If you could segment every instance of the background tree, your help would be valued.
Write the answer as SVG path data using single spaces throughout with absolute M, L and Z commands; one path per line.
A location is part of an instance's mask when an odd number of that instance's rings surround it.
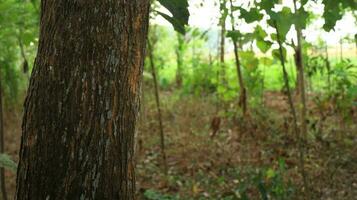
M 160 144 L 162 160 L 164 171 L 166 175 L 167 173 L 168 168 L 167 163 L 165 145 L 165 137 L 164 130 L 161 107 L 160 99 L 160 95 L 158 82 L 158 78 L 157 69 L 155 64 L 154 49 L 158 39 L 155 30 L 156 32 L 156 27 L 154 26 L 155 27 L 151 27 L 151 31 L 149 35 L 147 43 L 148 43 L 148 51 L 147 49 L 148 54 L 150 67 L 153 80 L 154 87 L 155 99 L 157 110 L 157 116 L 159 125 L 160 137 Z
M 230 0 L 230 9 L 231 25 L 232 29 L 229 35 L 232 39 L 233 44 L 234 48 L 235 63 L 237 72 L 238 81 L 240 89 L 239 101 L 239 105 L 242 109 L 243 114 L 246 115 L 248 110 L 247 93 L 247 89 L 244 82 L 242 68 L 239 54 L 238 41 L 239 33 L 236 32 L 235 25 L 234 10 L 236 10 L 236 7 L 234 7 L 233 2 L 234 1 Z
M 3 122 L 4 124 L 3 113 L 3 98 L 2 85 L 1 74 L 1 70 L 0 72 L 0 153 L 3 154 L 4 152 L 4 127 Z M 0 183 L 1 195 L 1 199 L 6 200 L 7 200 L 7 195 L 5 181 L 5 177 L 4 168 L 1 168 L 0 171 Z

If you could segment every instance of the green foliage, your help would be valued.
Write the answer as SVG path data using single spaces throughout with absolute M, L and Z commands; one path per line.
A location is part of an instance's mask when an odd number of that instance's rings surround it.
M 234 30 L 229 30 L 231 31 L 227 31 L 227 35 L 225 35 L 229 38 L 230 38 L 235 42 L 237 42 L 241 37 L 242 39 L 243 35 L 240 31 L 236 30 L 232 31 Z
M 247 23 L 251 23 L 256 21 L 260 21 L 263 17 L 264 15 L 260 13 L 259 9 L 255 8 L 252 8 L 248 11 L 243 8 L 239 8 L 240 13 L 240 17 L 244 19 L 246 22 Z
M 272 52 L 273 59 L 274 58 L 278 60 L 280 60 L 280 55 L 281 57 L 279 49 L 274 49 Z M 287 52 L 286 48 L 283 48 L 283 57 L 286 62 L 287 59 Z
M 162 6 L 163 6 L 173 15 L 171 16 L 170 16 L 166 14 L 161 12 L 157 12 L 173 25 L 174 29 L 178 32 L 182 34 L 185 34 L 185 25 L 188 25 L 189 15 L 190 15 L 188 9 L 188 1 L 186 0 L 158 0 Z
M 357 8 L 357 4 L 355 0 L 323 0 L 322 2 L 324 5 L 324 11 L 323 16 L 325 20 L 325 23 L 323 27 L 326 31 L 329 31 L 333 29 L 336 24 L 337 21 L 341 20 L 344 14 L 347 10 L 350 10 L 355 11 Z
M 312 77 L 318 75 L 318 74 L 323 75 L 327 74 L 328 72 L 328 70 L 326 64 L 326 59 L 322 56 L 314 56 L 310 57 L 307 57 L 306 66 L 306 70 L 305 70 L 308 77 Z
M 159 192 L 155 190 L 151 189 L 147 190 L 146 190 L 144 194 L 145 198 L 149 200 L 178 200 L 180 199 L 178 195 L 174 195 L 162 194 Z
M 253 105 L 256 104 L 260 103 L 260 97 L 263 91 L 262 92 L 262 87 L 263 75 L 260 68 L 259 67 L 259 59 L 258 59 L 253 51 L 242 51 L 244 52 L 240 52 L 240 54 L 242 61 L 242 65 L 244 69 L 244 73 L 243 73 L 247 89 L 248 89 L 250 95 L 249 96 L 249 100 Z
M 354 104 L 354 102 L 357 98 L 357 66 L 349 60 L 344 60 L 341 62 L 336 64 L 336 65 L 331 71 L 332 84 L 332 88 L 329 95 L 332 97 L 337 107 L 337 109 L 347 117 L 349 114 L 348 112 Z
M 23 79 L 26 78 L 22 75 L 25 59 L 26 59 L 29 64 L 33 63 L 34 55 L 36 50 L 37 42 L 38 13 L 34 5 L 36 5 L 36 1 L 31 2 L 14 0 L 4 0 L 0 2 L 0 71 L 4 93 L 7 100 L 16 100 L 19 90 L 24 87 L 24 83 Z M 22 44 L 22 51 L 20 47 Z M 30 64 L 30 70 L 32 67 Z
M 187 76 L 185 80 L 184 86 L 184 90 L 186 94 L 189 93 L 193 93 L 198 96 L 205 95 L 213 93 L 216 89 L 216 82 L 215 78 L 217 73 L 217 70 L 214 69 L 214 65 L 210 65 L 207 63 L 196 63 L 191 76 Z M 216 68 L 217 69 L 218 65 Z
M 273 11 L 269 11 L 268 13 L 270 17 L 270 20 L 268 20 L 268 24 L 272 27 L 274 28 L 278 28 L 279 30 L 281 42 L 283 42 L 286 40 L 286 36 L 289 31 L 291 28 L 294 22 L 293 20 L 294 16 L 290 8 L 286 7 L 284 7 L 281 11 L 277 12 Z
M 256 5 L 260 7 L 260 9 L 267 11 L 267 12 L 272 10 L 274 8 L 275 4 L 279 3 L 279 0 L 262 0 Z
M 297 13 L 295 13 L 293 20 L 295 25 L 301 29 L 305 29 L 307 25 L 310 15 L 304 8 L 305 7 L 300 7 L 302 8 L 298 9 Z
M 271 47 L 273 43 L 267 40 L 266 39 L 266 38 L 268 35 L 264 29 L 260 26 L 259 25 L 255 27 L 254 36 L 255 36 L 257 43 L 257 47 L 264 53 L 266 53 Z
M 220 0 L 220 12 L 221 16 L 219 21 L 219 25 L 225 24 L 229 13 L 228 13 L 229 11 L 226 5 L 227 1 L 228 0 Z
M 273 199 L 280 200 L 291 199 L 294 192 L 294 187 L 291 182 L 287 176 L 285 162 L 285 161 L 280 158 L 279 163 L 277 168 L 272 168 L 274 167 L 252 170 L 251 168 L 248 172 L 248 178 L 243 179 L 235 190 L 233 195 L 228 196 L 231 198 L 225 197 L 228 199 L 233 199 L 250 200 L 250 196 L 249 192 L 256 191 L 260 194 L 260 199 L 264 200 Z
M 15 173 L 17 169 L 17 164 L 11 159 L 9 155 L 5 154 L 0 154 L 0 167 L 7 169 Z

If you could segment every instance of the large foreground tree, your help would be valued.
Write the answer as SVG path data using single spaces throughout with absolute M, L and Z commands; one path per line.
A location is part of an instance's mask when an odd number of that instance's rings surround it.
M 30 82 L 28 93 L 25 103 L 20 159 L 17 175 L 16 199 L 134 199 L 135 182 L 133 167 L 133 151 L 135 127 L 139 105 L 142 69 L 145 52 L 148 22 L 149 0 L 79 0 L 75 1 L 63 0 L 54 1 L 42 0 L 41 5 L 41 13 L 40 35 L 38 53 Z

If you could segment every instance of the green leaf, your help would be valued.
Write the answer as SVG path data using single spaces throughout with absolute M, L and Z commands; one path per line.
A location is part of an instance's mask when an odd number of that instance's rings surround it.
M 280 60 L 280 55 L 281 57 L 279 49 L 274 49 L 272 52 L 272 56 L 277 59 Z M 283 55 L 285 62 L 287 57 L 287 52 L 286 48 L 283 48 Z
M 240 32 L 236 30 L 234 31 L 227 31 L 227 33 L 226 37 L 230 38 L 235 42 L 237 42 L 239 38 L 243 37 L 243 34 Z
M 175 30 L 182 34 L 185 34 L 185 25 L 188 25 L 189 18 L 190 14 L 188 8 L 188 1 L 186 0 L 158 0 L 162 6 L 163 6 L 173 15 L 171 16 L 170 16 L 161 12 L 157 12 L 172 24 Z
M 301 7 L 305 5 L 307 5 L 305 4 L 309 1 L 307 0 L 302 0 L 300 1 L 302 5 Z
M 257 59 L 254 52 L 252 51 L 242 51 L 244 52 L 240 52 L 240 56 L 242 61 L 242 65 L 246 68 L 245 69 L 253 71 L 259 66 L 259 59 Z
M 11 159 L 9 155 L 5 154 L 0 154 L 0 167 L 4 167 L 3 168 L 11 170 L 12 172 L 16 172 L 17 168 L 17 164 Z
M 254 32 L 257 37 L 264 39 L 266 37 L 267 37 L 268 34 L 266 32 L 262 27 L 258 25 L 258 27 L 257 25 Z
M 256 8 L 252 8 L 248 11 L 242 8 L 239 8 L 240 12 L 240 17 L 244 19 L 246 22 L 247 23 L 251 23 L 256 21 L 260 21 L 263 17 L 264 15 L 260 13 L 260 11 Z
M 260 59 L 260 63 L 261 63 L 266 66 L 270 66 L 273 65 L 273 60 L 271 58 L 267 57 L 261 57 Z
M 266 177 L 269 179 L 270 179 L 276 176 L 276 173 L 274 169 L 270 168 L 269 168 L 266 173 Z
M 297 14 L 295 14 L 294 20 L 294 24 L 301 29 L 305 29 L 306 27 L 307 21 L 309 17 L 309 14 L 303 7 L 299 9 Z
M 257 5 L 260 6 L 261 9 L 268 11 L 272 10 L 272 7 L 273 9 L 275 4 L 279 3 L 279 0 L 261 0 L 261 2 Z
M 323 3 L 325 5 L 324 10 L 323 16 L 325 20 L 325 22 L 324 27 L 323 25 L 324 30 L 329 31 L 333 29 L 336 24 L 337 21 L 341 19 L 342 19 L 342 12 L 339 6 L 339 0 L 335 1 L 337 0 L 332 1 L 330 0 L 324 0 Z
M 271 47 L 273 43 L 264 39 L 269 35 L 266 32 L 260 25 L 256 26 L 254 33 L 254 35 L 256 39 L 258 48 L 264 53 L 266 53 Z
M 262 53 L 266 53 L 271 47 L 273 43 L 269 41 L 265 40 L 257 40 L 257 46 Z
M 345 12 L 349 10 L 354 11 L 357 9 L 357 5 L 356 0 L 323 0 L 322 2 L 324 5 L 324 11 L 323 16 L 325 20 L 325 23 L 323 27 L 325 31 L 331 31 L 335 26 L 337 21 L 341 20 Z
M 286 40 L 286 36 L 294 22 L 295 17 L 290 8 L 286 7 L 284 7 L 280 12 L 276 12 L 272 11 L 269 12 L 270 20 L 268 20 L 268 23 L 270 26 L 275 28 L 275 22 L 279 31 L 281 42 L 283 42 Z
M 157 11 L 158 15 L 159 14 L 169 22 L 172 24 L 175 30 L 176 31 L 184 35 L 186 33 L 185 26 L 185 25 L 181 23 L 181 22 L 174 18 L 164 13 Z

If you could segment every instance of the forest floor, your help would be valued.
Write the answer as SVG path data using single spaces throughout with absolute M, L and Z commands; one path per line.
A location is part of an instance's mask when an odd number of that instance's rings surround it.
M 266 92 L 264 104 L 252 109 L 248 119 L 244 119 L 235 112 L 230 112 L 223 116 L 217 114 L 213 97 L 196 97 L 176 95 L 170 92 L 162 92 L 162 98 L 164 131 L 165 135 L 168 172 L 165 176 L 160 152 L 159 133 L 155 102 L 152 96 L 145 96 L 143 103 L 138 132 L 136 164 L 138 199 L 149 199 L 154 200 L 167 199 L 262 199 L 265 195 L 271 199 L 307 199 L 303 194 L 302 179 L 298 170 L 299 162 L 298 140 L 291 130 L 291 122 L 285 96 L 277 92 Z M 306 146 L 306 160 L 305 167 L 307 172 L 312 199 L 347 199 L 357 199 L 357 112 L 352 113 L 352 121 L 344 122 L 339 119 L 336 114 L 326 109 L 322 114 L 311 100 L 309 104 L 309 133 Z M 5 151 L 17 162 L 21 138 L 21 111 L 7 109 L 5 115 Z M 7 186 L 9 195 L 13 196 L 15 190 L 16 174 L 6 171 Z M 210 138 L 211 128 L 211 123 L 214 118 L 221 120 L 218 133 L 215 138 Z M 233 103 L 228 110 L 235 110 Z

